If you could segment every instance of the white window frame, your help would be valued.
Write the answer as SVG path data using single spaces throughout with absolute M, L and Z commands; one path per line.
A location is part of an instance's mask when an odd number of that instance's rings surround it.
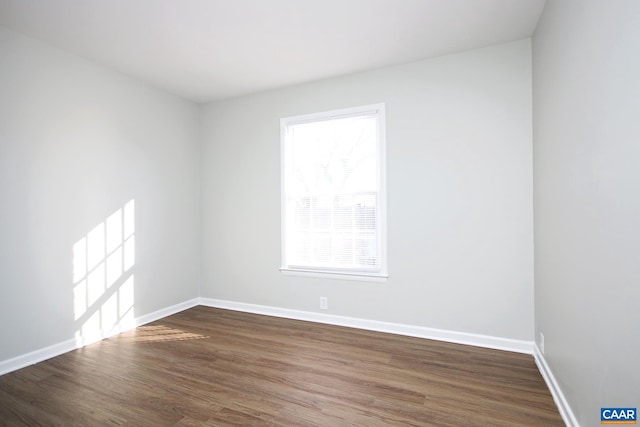
M 281 266 L 280 270 L 284 275 L 288 275 L 373 282 L 384 282 L 388 279 L 387 264 L 387 241 L 386 158 L 385 103 L 377 103 L 368 105 L 289 117 L 280 119 L 281 135 Z M 286 128 L 291 125 L 356 116 L 365 115 L 373 113 L 377 115 L 378 169 L 378 188 L 377 227 L 379 268 L 375 270 L 345 269 L 331 268 L 312 268 L 288 265 L 286 258 L 286 251 L 287 233 L 286 227 L 287 217 L 286 170 Z

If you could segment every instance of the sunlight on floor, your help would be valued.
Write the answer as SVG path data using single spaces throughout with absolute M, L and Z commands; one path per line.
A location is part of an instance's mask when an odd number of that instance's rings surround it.
M 159 325 L 159 326 L 150 325 L 138 327 L 134 330 L 125 332 L 118 337 L 120 341 L 131 342 L 156 342 L 177 341 L 197 339 L 204 339 L 210 337 L 198 334 L 186 332 L 181 330 Z

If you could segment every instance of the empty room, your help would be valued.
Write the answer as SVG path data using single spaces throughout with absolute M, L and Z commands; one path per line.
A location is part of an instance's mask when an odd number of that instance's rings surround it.
M 193 0 L 0 0 L 0 425 L 5 426 L 563 426 L 636 424 L 640 395 L 640 4 L 635 0 Z

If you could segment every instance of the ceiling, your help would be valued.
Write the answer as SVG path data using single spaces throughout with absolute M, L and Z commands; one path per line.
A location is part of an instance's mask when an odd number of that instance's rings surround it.
M 181 0 L 0 0 L 0 25 L 35 38 L 103 64 L 172 93 L 197 102 L 206 102 L 289 85 L 424 59 L 430 57 L 512 41 L 531 36 L 546 0 Z

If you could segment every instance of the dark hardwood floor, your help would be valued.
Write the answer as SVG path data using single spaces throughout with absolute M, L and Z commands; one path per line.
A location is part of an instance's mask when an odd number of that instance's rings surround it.
M 0 425 L 103 426 L 108 425 L 159 426 L 514 426 L 564 426 L 551 396 L 531 356 L 427 340 L 209 308 L 200 306 L 41 363 L 0 377 Z

